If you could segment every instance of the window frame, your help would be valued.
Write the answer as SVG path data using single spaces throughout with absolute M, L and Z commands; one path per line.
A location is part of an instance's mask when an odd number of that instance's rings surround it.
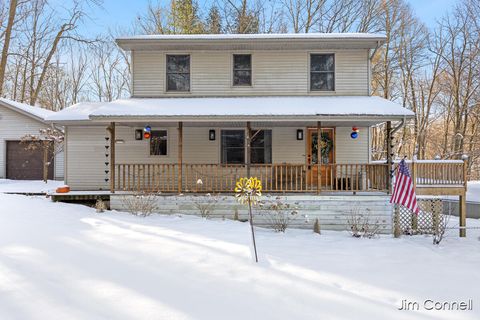
M 151 129 L 151 136 L 148 140 L 148 151 L 149 157 L 165 157 L 169 156 L 169 131 L 168 129 L 158 128 L 153 128 L 155 129 Z M 151 148 L 153 133 L 157 131 L 164 131 L 166 134 L 166 140 L 165 138 L 166 144 L 166 153 L 164 154 L 152 154 L 151 151 L 152 150 Z
M 169 54 L 165 54 L 165 92 L 170 93 L 180 93 L 178 94 L 190 93 L 192 84 L 191 82 L 192 78 L 191 75 L 192 61 L 192 57 L 190 53 L 167 53 Z M 168 71 L 168 58 L 171 56 L 188 56 L 188 76 L 189 81 L 188 90 L 174 90 L 169 88 L 168 82 L 169 78 L 169 74 L 187 74 L 187 73 L 183 72 L 183 73 L 176 72 L 176 73 Z
M 256 129 L 251 131 L 257 131 L 270 132 L 270 162 L 253 162 L 252 159 L 252 153 L 253 149 L 261 149 L 265 150 L 265 144 L 262 148 L 258 147 L 253 147 L 253 140 L 252 138 L 251 145 L 250 160 L 251 164 L 272 164 L 273 162 L 273 130 L 271 129 Z
M 231 87 L 236 88 L 254 87 L 253 86 L 253 54 L 250 52 L 235 52 L 237 53 L 232 53 L 231 58 L 231 69 L 230 67 L 231 75 Z M 235 84 L 234 79 L 235 75 L 235 71 L 238 70 L 242 71 L 243 70 L 248 70 L 246 69 L 235 69 L 235 56 L 243 56 L 241 55 L 246 55 L 250 56 L 250 70 L 249 68 L 250 74 L 250 84 Z
M 245 164 L 246 162 L 246 147 L 247 149 L 246 140 L 246 133 L 245 129 L 233 128 L 221 128 L 220 131 L 220 135 L 219 144 L 220 150 L 219 154 L 220 158 L 219 161 L 220 165 L 230 165 L 228 164 L 238 165 Z M 241 131 L 243 134 L 243 162 L 239 163 L 233 163 L 224 161 L 223 142 L 223 133 L 226 131 Z
M 309 81 L 308 86 L 309 92 L 318 93 L 326 93 L 335 92 L 336 90 L 336 54 L 333 52 L 310 52 L 308 56 L 308 77 Z M 320 73 L 327 74 L 332 73 L 333 75 L 333 88 L 332 90 L 324 89 L 313 89 L 312 86 L 312 73 L 322 74 Z M 322 56 L 332 56 L 333 58 L 333 71 L 312 71 L 312 56 L 317 56 L 315 55 Z

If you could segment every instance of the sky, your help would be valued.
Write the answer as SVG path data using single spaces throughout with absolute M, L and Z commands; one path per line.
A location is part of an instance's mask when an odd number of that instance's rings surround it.
M 85 21 L 84 26 L 82 26 L 82 33 L 91 34 L 96 34 L 105 33 L 110 29 L 114 30 L 120 28 L 126 28 L 130 27 L 137 16 L 146 10 L 149 0 L 104 0 L 101 8 L 96 7 L 90 10 L 90 14 L 91 18 Z M 459 0 L 407 0 L 416 14 L 430 28 L 435 25 L 435 21 L 439 19 L 454 7 L 455 3 Z M 206 1 L 198 1 L 200 7 L 208 5 L 212 2 L 208 0 Z M 61 3 L 65 0 L 55 0 Z M 156 0 L 150 0 L 152 3 Z M 164 3 L 169 2 L 164 0 Z

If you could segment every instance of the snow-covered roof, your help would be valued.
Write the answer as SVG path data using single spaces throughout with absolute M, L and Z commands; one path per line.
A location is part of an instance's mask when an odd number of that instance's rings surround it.
M 143 119 L 172 120 L 200 120 L 204 119 L 228 121 L 249 118 L 271 121 L 282 119 L 303 120 L 341 119 L 345 118 L 354 119 L 360 118 L 381 119 L 399 119 L 404 117 L 409 118 L 413 116 L 413 112 L 393 102 L 379 97 L 359 96 L 339 96 L 335 97 L 315 96 L 306 96 L 293 97 L 216 97 L 208 98 L 204 97 L 194 98 L 140 98 L 122 99 L 111 102 L 99 103 L 82 103 L 65 109 L 51 116 L 47 120 L 54 122 L 70 121 L 118 119 L 122 120 Z
M 327 40 L 348 39 L 363 40 L 361 39 L 370 40 L 385 40 L 386 38 L 385 34 L 369 33 L 280 33 L 282 34 L 274 33 L 267 34 L 174 34 L 137 35 L 131 36 L 118 37 L 117 40 L 198 40 L 248 40 L 293 39 L 300 39 Z
M 96 110 L 101 107 L 106 105 L 108 102 L 81 102 L 66 108 L 50 116 L 49 116 L 47 120 L 52 122 L 60 120 L 75 121 L 81 121 L 90 120 L 89 116 Z
M 372 33 L 284 33 L 282 34 L 190 34 L 162 35 L 158 34 L 154 35 L 137 35 L 120 37 L 116 39 L 117 44 L 124 50 L 209 50 L 250 50 L 265 49 L 276 50 L 299 49 L 353 48 L 361 49 L 374 48 L 386 41 L 385 35 Z
M 0 98 L 0 105 L 34 118 L 38 120 L 44 121 L 48 117 L 55 114 L 56 112 L 49 110 L 43 108 L 38 106 L 33 106 L 23 103 L 18 102 L 4 98 Z

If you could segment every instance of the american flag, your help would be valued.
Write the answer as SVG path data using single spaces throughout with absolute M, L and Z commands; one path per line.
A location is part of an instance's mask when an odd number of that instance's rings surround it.
M 417 202 L 415 190 L 411 176 L 407 165 L 404 159 L 402 159 L 399 164 L 398 171 L 396 177 L 393 193 L 389 203 L 399 204 L 409 209 L 416 214 L 420 213 L 419 212 L 419 208 Z

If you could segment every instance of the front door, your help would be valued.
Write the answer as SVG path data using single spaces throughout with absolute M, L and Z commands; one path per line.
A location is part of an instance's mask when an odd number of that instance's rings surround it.
M 332 177 L 331 176 L 332 168 L 330 165 L 334 163 L 334 128 L 322 128 L 321 133 L 321 163 L 320 167 L 321 179 L 321 186 L 325 186 L 330 185 Z M 317 128 L 308 129 L 307 140 L 307 181 L 312 185 L 317 185 L 318 177 L 318 149 Z

